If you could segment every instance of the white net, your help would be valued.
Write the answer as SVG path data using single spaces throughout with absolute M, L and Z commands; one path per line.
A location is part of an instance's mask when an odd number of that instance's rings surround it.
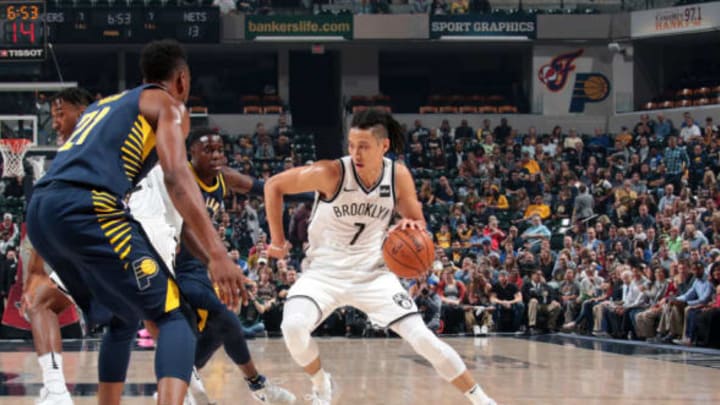
M 23 159 L 31 143 L 27 140 L 23 139 L 5 139 L 0 141 L 0 153 L 2 154 L 3 164 L 2 177 L 17 177 L 25 175 L 23 164 Z
M 45 173 L 45 160 L 46 160 L 45 156 L 31 156 L 26 159 L 31 165 L 33 169 L 33 178 L 35 182 L 42 177 Z

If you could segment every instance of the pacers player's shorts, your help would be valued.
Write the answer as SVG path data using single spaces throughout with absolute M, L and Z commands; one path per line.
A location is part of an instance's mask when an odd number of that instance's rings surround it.
M 317 326 L 337 308 L 347 306 L 352 306 L 366 313 L 373 324 L 383 327 L 389 327 L 394 323 L 418 312 L 416 305 L 399 282 L 398 278 L 384 267 L 379 267 L 375 270 L 361 271 L 345 271 L 334 269 L 311 268 L 303 272 L 297 281 L 290 289 L 288 293 L 288 300 L 302 297 L 310 300 L 316 304 L 320 312 L 320 316 L 316 323 Z
M 228 310 L 226 306 L 221 302 L 210 280 L 205 267 L 201 266 L 189 266 L 185 267 L 180 267 L 176 269 L 175 279 L 182 293 L 184 298 L 192 308 L 196 311 L 198 319 L 198 328 L 200 332 L 206 332 L 205 327 L 209 319 L 212 320 L 214 315 Z
M 168 279 L 169 270 L 164 261 L 154 248 L 140 224 L 130 215 L 121 199 L 107 192 L 89 189 L 64 182 L 56 181 L 36 189 L 28 206 L 27 219 L 28 234 L 35 248 L 59 277 L 67 290 L 81 309 L 87 312 L 93 300 L 110 310 L 116 316 L 126 321 L 141 319 L 154 320 L 166 313 L 180 307 L 179 292 L 174 282 Z

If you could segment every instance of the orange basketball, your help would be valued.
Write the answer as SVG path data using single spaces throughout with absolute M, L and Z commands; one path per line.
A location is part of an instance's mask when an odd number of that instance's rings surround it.
M 429 270 L 434 260 L 435 253 L 433 241 L 428 233 L 422 230 L 410 229 L 395 229 L 388 234 L 383 244 L 383 257 L 388 268 L 398 276 L 404 278 L 415 278 L 420 276 Z

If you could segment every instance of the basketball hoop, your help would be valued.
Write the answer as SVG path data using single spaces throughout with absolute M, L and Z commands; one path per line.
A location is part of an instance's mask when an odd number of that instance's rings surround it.
M 17 177 L 25 175 L 23 164 L 23 159 L 32 142 L 30 140 L 21 138 L 10 138 L 6 139 L 0 139 L 0 153 L 2 154 L 3 162 L 3 168 L 2 177 Z

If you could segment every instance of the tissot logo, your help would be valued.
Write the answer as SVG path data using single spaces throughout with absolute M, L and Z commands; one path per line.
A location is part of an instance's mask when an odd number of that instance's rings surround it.
M 42 58 L 44 55 L 44 49 L 10 49 L 8 50 L 0 50 L 0 57 L 7 58 L 14 58 L 18 59 L 23 58 Z

